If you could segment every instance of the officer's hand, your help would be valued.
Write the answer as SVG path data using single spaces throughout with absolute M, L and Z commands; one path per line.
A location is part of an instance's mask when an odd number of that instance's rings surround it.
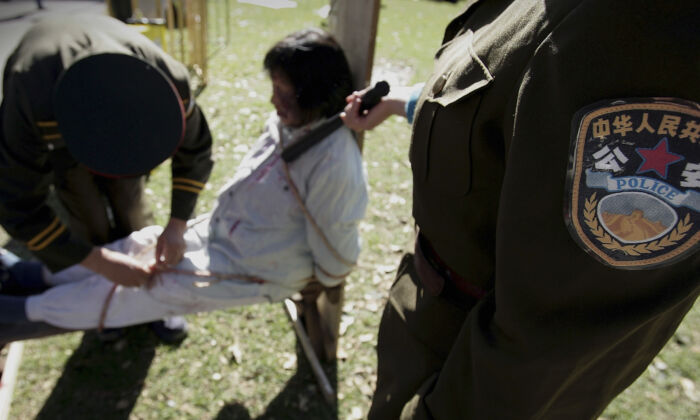
M 369 88 L 362 91 L 354 92 L 346 98 L 347 105 L 340 116 L 346 126 L 356 131 L 371 130 L 380 124 L 385 120 L 392 115 L 398 115 L 405 116 L 405 100 L 393 97 L 384 97 L 379 103 L 369 110 L 360 113 L 361 97 Z
M 152 274 L 150 267 L 139 262 L 128 255 L 101 247 L 94 247 L 90 253 L 81 263 L 85 267 L 103 276 L 114 283 L 127 287 L 132 287 L 149 286 Z
M 175 218 L 171 218 L 164 230 L 158 239 L 156 249 L 156 260 L 157 264 L 174 265 L 178 263 L 182 258 L 186 249 L 186 244 L 184 238 L 184 234 L 187 228 L 187 224 L 185 220 Z

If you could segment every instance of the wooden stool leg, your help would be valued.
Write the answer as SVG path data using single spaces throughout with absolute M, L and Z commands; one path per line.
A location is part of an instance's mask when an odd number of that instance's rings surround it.
M 284 304 L 285 310 L 295 330 L 295 332 L 319 385 L 321 392 L 325 399 L 329 404 L 334 405 L 336 401 L 336 393 L 324 371 L 314 350 L 311 342 L 302 324 L 297 315 L 297 305 L 290 299 L 285 299 Z
M 316 292 L 314 293 L 303 293 L 301 302 L 299 300 L 297 307 L 299 312 L 299 316 L 315 353 L 321 361 L 326 361 L 325 355 L 324 336 L 322 326 L 321 315 L 318 309 L 318 299 L 324 292 Z
M 303 320 L 306 330 L 315 352 L 325 362 L 336 361 L 339 337 L 339 332 L 344 294 L 344 284 L 330 288 L 323 287 L 319 283 L 315 284 L 302 291 L 302 299 L 298 304 L 299 315 Z
M 320 356 L 326 361 L 335 361 L 337 357 L 337 353 L 339 340 L 339 332 L 344 300 L 344 286 L 340 284 L 339 288 L 327 289 L 321 294 L 317 300 L 317 305 L 319 316 L 320 330 L 322 335 L 323 351 Z
M 301 298 L 286 299 L 284 303 L 287 314 L 294 326 L 296 334 L 307 359 L 310 363 L 325 399 L 331 404 L 335 403 L 335 392 L 323 370 L 319 360 L 327 362 L 336 362 L 337 356 L 340 324 L 344 294 L 344 284 L 331 288 L 325 287 L 318 282 L 312 282 L 300 292 Z

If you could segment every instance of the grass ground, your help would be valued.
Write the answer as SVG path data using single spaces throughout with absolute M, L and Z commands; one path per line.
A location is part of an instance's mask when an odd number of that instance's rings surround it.
M 179 347 L 161 346 L 144 327 L 133 327 L 126 338 L 108 346 L 99 342 L 93 333 L 77 333 L 27 342 L 11 413 L 13 419 L 310 419 L 357 419 L 365 417 L 375 382 L 376 358 L 374 348 L 380 315 L 401 254 L 410 248 L 413 230 L 410 170 L 407 155 L 410 131 L 405 121 L 395 118 L 365 136 L 364 156 L 370 181 L 370 203 L 366 219 L 362 222 L 363 250 L 359 267 L 348 280 L 341 331 L 339 362 L 325 366 L 338 391 L 338 407 L 329 407 L 322 399 L 280 305 L 260 305 L 187 317 L 191 327 L 190 337 Z M 323 26 L 323 19 L 316 13 L 328 0 L 300 0 L 294 9 L 271 10 L 230 1 L 231 40 L 227 46 L 218 50 L 210 62 L 210 82 L 199 98 L 215 137 L 214 155 L 216 163 L 212 178 L 198 205 L 198 214 L 212 209 L 217 190 L 233 172 L 252 140 L 258 136 L 266 114 L 273 109 L 269 103 L 270 87 L 260 64 L 267 47 L 289 32 L 307 26 Z M 672 339 L 641 378 L 615 401 L 602 416 L 607 419 L 695 419 L 700 409 L 700 307 L 697 303 Z M 383 72 L 390 81 L 413 82 L 423 80 L 430 70 L 432 54 L 439 44 L 444 26 L 462 5 L 424 0 L 383 0 L 380 16 L 374 74 Z M 153 174 L 147 190 L 159 223 L 166 221 L 169 204 L 169 168 L 165 165 Z

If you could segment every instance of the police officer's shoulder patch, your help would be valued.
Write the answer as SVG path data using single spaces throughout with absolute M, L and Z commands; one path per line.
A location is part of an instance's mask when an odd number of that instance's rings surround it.
M 635 98 L 594 104 L 579 111 L 573 118 L 565 216 L 569 230 L 581 247 L 606 265 L 623 269 L 646 269 L 675 262 L 700 249 L 700 106 L 696 103 L 673 98 Z

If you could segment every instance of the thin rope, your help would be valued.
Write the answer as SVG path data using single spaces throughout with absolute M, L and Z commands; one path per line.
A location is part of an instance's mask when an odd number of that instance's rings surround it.
M 104 323 L 111 300 L 115 292 L 118 285 L 115 282 L 110 289 L 104 301 L 100 315 L 98 323 L 97 331 L 102 332 L 104 328 Z
M 156 271 L 152 273 L 151 278 L 158 275 L 166 273 L 189 275 L 196 277 L 211 279 L 203 282 L 195 281 L 194 286 L 200 288 L 206 287 L 224 280 L 241 280 L 253 283 L 260 284 L 268 282 L 260 277 L 230 273 L 222 273 L 212 272 L 208 270 L 192 270 L 180 269 L 172 267 L 156 267 Z M 98 323 L 97 331 L 100 332 L 104 329 L 104 323 L 106 319 L 107 312 L 110 305 L 118 284 L 114 283 L 110 289 L 103 304 Z M 151 281 L 158 281 L 157 279 Z
M 334 275 L 328 272 L 319 265 L 315 264 L 318 269 L 330 278 L 343 279 L 351 273 L 356 264 L 346 259 L 334 248 L 312 216 L 303 201 L 296 185 L 291 177 L 287 163 L 281 159 L 282 166 L 291 190 L 304 215 L 323 242 L 327 248 L 336 259 L 351 268 L 348 272 L 338 275 Z M 224 280 L 242 280 L 254 283 L 261 284 L 266 283 L 266 281 L 258 277 L 246 275 L 212 272 L 208 270 L 191 270 L 179 269 L 171 267 L 159 268 L 152 276 L 165 273 L 169 273 L 189 275 L 201 278 L 214 279 L 208 281 L 194 282 L 195 287 L 206 287 Z M 114 294 L 118 285 L 114 284 L 110 289 L 105 299 L 100 316 L 97 331 L 103 331 L 107 312 Z M 155 242 L 141 250 L 135 257 L 141 257 L 147 252 L 155 247 Z
M 303 213 L 321 239 L 331 253 L 337 260 L 351 268 L 355 266 L 356 263 L 345 259 L 331 244 L 306 207 L 296 186 L 292 179 L 286 162 L 282 160 L 282 165 L 290 188 Z

